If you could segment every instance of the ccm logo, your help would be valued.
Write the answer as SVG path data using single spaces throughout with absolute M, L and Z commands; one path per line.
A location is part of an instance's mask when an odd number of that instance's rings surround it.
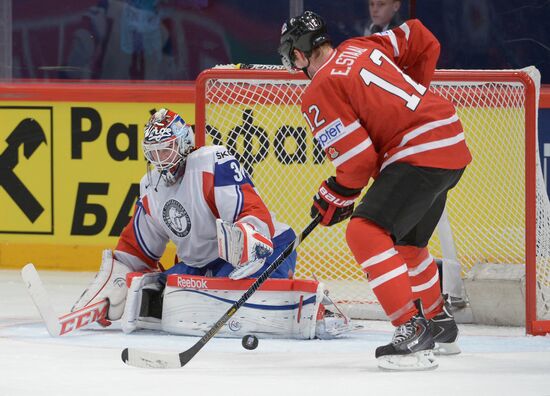
M 315 137 L 323 149 L 327 147 L 332 143 L 342 137 L 345 129 L 340 119 L 337 119 L 330 124 L 321 131 L 317 133 Z
M 177 280 L 177 286 L 181 288 L 205 289 L 208 289 L 207 281 L 203 279 L 198 280 L 180 277 L 178 277 Z
M 350 205 L 354 203 L 355 199 L 348 200 L 344 200 L 333 195 L 327 190 L 326 191 L 325 187 L 321 186 L 319 190 L 320 195 L 327 201 L 334 204 L 335 206 L 340 207 L 345 207 Z
M 110 305 L 106 303 L 96 308 L 83 312 L 79 315 L 75 316 L 71 315 L 66 319 L 61 321 L 61 328 L 60 335 L 62 335 L 69 332 L 80 328 L 88 324 L 93 323 L 97 321 L 106 317 L 109 306 Z

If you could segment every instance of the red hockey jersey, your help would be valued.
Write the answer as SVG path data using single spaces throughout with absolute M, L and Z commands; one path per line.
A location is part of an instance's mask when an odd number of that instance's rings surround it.
M 336 48 L 329 59 L 316 73 L 302 98 L 302 111 L 316 139 L 336 168 L 338 183 L 351 188 L 362 188 L 385 167 L 397 161 L 419 166 L 453 169 L 464 168 L 472 159 L 465 141 L 463 128 L 451 103 L 428 89 L 439 54 L 439 42 L 419 20 L 410 20 L 397 28 L 371 36 L 349 39 Z

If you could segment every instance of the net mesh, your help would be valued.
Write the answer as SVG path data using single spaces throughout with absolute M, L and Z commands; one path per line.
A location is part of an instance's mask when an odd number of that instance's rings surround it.
M 457 254 L 464 274 L 478 262 L 525 265 L 525 88 L 520 82 L 469 82 L 466 74 L 461 82 L 433 82 L 431 90 L 453 102 L 463 124 L 468 144 L 474 159 L 459 184 L 449 195 L 447 210 Z M 298 231 L 310 223 L 309 208 L 321 181 L 334 174 L 334 169 L 308 131 L 300 110 L 300 98 L 309 81 L 292 79 L 262 79 L 261 72 L 250 72 L 250 78 L 212 78 L 205 80 L 205 104 L 206 144 L 223 144 L 235 155 L 252 177 L 258 191 L 278 220 L 288 224 Z M 355 262 L 345 242 L 345 223 L 331 227 L 318 227 L 300 247 L 296 272 L 297 278 L 316 278 L 327 283 L 332 297 L 354 318 L 384 318 L 363 273 Z M 537 276 L 538 318 L 550 319 L 550 287 L 550 207 L 540 166 L 537 170 Z M 428 245 L 433 257 L 442 257 L 442 248 L 436 232 Z

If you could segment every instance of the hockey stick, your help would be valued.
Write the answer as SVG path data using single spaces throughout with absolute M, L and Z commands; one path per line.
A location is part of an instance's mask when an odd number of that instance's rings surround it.
M 29 263 L 23 267 L 21 274 L 31 298 L 42 318 L 50 335 L 54 337 L 61 336 L 94 322 L 105 319 L 109 308 L 109 301 L 105 299 L 76 311 L 69 313 L 58 318 L 54 310 L 49 297 L 37 272 L 33 264 Z
M 321 220 L 321 216 L 317 216 L 295 239 L 293 243 L 289 244 L 276 260 L 271 263 L 267 268 L 248 289 L 224 314 L 211 328 L 207 333 L 190 348 L 185 351 L 179 353 L 175 352 L 153 352 L 130 348 L 127 348 L 122 351 L 121 357 L 124 363 L 132 366 L 146 368 L 180 368 L 187 364 L 206 344 L 210 339 L 214 337 L 223 326 L 250 297 L 269 277 L 279 266 L 298 246 L 313 230 Z

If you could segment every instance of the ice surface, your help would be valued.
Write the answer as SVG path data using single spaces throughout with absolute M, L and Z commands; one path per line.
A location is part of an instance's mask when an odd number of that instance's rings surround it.
M 257 350 L 249 351 L 242 348 L 240 339 L 213 339 L 184 368 L 169 370 L 151 370 L 129 367 L 122 363 L 119 352 L 125 347 L 137 347 L 155 350 L 183 351 L 193 345 L 198 338 L 168 335 L 146 331 L 123 335 L 116 324 L 109 328 L 92 327 L 57 339 L 49 336 L 25 290 L 18 271 L 0 271 L 0 396 L 83 395 L 106 396 L 138 395 L 227 396 L 231 395 L 282 396 L 401 395 L 550 395 L 550 337 L 525 336 L 523 328 L 512 328 L 460 325 L 462 355 L 439 358 L 439 368 L 433 371 L 408 373 L 385 372 L 378 370 L 374 356 L 374 348 L 391 340 L 393 329 L 388 322 L 364 321 L 364 329 L 337 340 L 315 340 L 309 341 L 261 339 Z M 92 277 L 92 273 L 39 272 L 59 315 L 66 313 Z

